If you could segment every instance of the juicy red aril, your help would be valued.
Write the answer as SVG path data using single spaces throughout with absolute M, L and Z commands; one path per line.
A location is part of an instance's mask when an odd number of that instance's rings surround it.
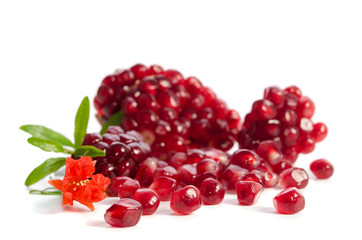
M 266 120 L 274 118 L 277 114 L 277 110 L 274 104 L 270 101 L 266 99 L 262 100 L 255 101 L 252 107 L 252 112 L 257 118 L 262 120 Z
M 134 199 L 142 205 L 143 213 L 143 215 L 152 215 L 157 209 L 160 203 L 160 201 L 159 197 L 156 192 L 151 189 L 139 189 L 135 192 L 134 197 Z
M 177 186 L 176 181 L 177 180 L 168 177 L 162 176 L 158 178 L 148 187 L 151 189 L 155 191 L 158 195 L 161 201 L 168 201 L 171 199 L 172 195 L 176 189 Z
M 259 156 L 265 160 L 270 164 L 272 164 L 272 165 L 277 163 L 281 160 L 283 156 L 281 152 L 277 147 L 273 140 L 268 140 L 260 143 L 256 151 Z
M 138 181 L 127 177 L 122 177 L 125 178 L 125 181 L 119 185 L 118 190 L 118 197 L 122 199 L 123 198 L 133 198 L 133 197 L 135 193 L 140 187 L 140 185 Z
M 205 179 L 211 178 L 216 180 L 217 179 L 219 178 L 214 174 L 209 172 L 204 172 L 206 173 L 198 174 L 197 174 L 193 180 L 192 185 L 197 186 L 195 187 L 200 188 L 202 183 Z
M 240 167 L 236 165 L 232 164 L 230 164 L 224 171 L 221 175 L 221 180 L 227 190 L 235 190 L 235 185 L 237 181 L 241 179 L 241 177 L 248 173 L 248 170 Z
M 291 187 L 282 191 L 276 196 L 274 197 L 273 202 L 274 206 L 277 211 L 278 212 L 282 214 L 294 214 L 299 212 L 304 209 L 305 205 L 305 199 L 301 192 L 296 188 L 295 187 Z
M 224 198 L 225 193 L 225 189 L 222 183 L 219 182 L 219 181 L 212 178 L 208 178 L 203 181 L 200 188 L 201 199 L 204 205 L 215 205 L 221 203 Z
M 249 150 L 244 149 L 240 149 L 236 151 L 235 151 L 230 158 L 230 164 L 238 165 L 239 166 L 246 169 L 251 170 L 257 168 L 260 163 L 261 160 L 259 156 L 254 152 Z
M 325 159 L 320 159 L 313 161 L 310 165 L 310 169 L 315 176 L 319 179 L 325 179 L 329 178 L 333 175 L 334 169 L 333 165 L 327 160 Z
M 136 190 L 140 188 L 139 182 L 131 178 L 124 176 L 120 176 L 122 177 L 116 177 L 112 178 L 110 183 L 106 190 L 108 196 L 113 197 L 119 196 L 119 192 L 121 194 L 120 197 L 123 198 L 133 198 L 133 196 Z
M 264 99 L 268 99 L 269 101 L 273 102 L 276 107 L 278 108 L 283 106 L 284 102 L 284 93 L 280 88 L 273 86 L 275 87 L 270 87 L 265 89 L 264 92 Z
M 261 184 L 253 181 L 238 181 L 235 186 L 235 189 L 239 203 L 242 205 L 252 205 L 256 203 L 256 202 L 259 198 L 261 194 L 263 187 Z
M 292 168 L 293 166 L 293 165 L 290 161 L 286 160 L 281 160 L 283 161 L 280 161 L 274 165 L 272 165 L 273 171 L 277 174 L 279 174 L 285 170 L 289 168 Z
M 201 207 L 201 196 L 200 191 L 195 187 L 190 185 L 185 187 L 184 187 L 174 192 L 171 199 L 170 206 L 172 210 L 180 214 L 188 215 L 195 211 Z
M 270 171 L 264 173 L 265 181 L 265 186 L 266 188 L 270 188 L 275 187 L 278 183 L 278 175 L 276 173 L 272 172 L 268 172 Z
M 313 116 L 315 109 L 315 107 L 313 102 L 310 98 L 303 96 L 299 99 L 297 110 L 299 116 L 303 117 L 310 118 Z
M 252 181 L 256 182 L 260 184 L 264 187 L 265 185 L 265 177 L 263 173 L 257 170 L 254 170 L 250 172 L 243 175 L 240 179 L 240 180 L 247 181 Z
M 154 174 L 156 170 L 157 166 L 157 159 L 155 158 L 152 157 L 148 158 L 140 164 L 137 172 L 135 178 L 137 180 L 140 182 L 141 187 L 147 187 L 152 183 L 154 178 Z
M 328 130 L 327 126 L 323 123 L 315 123 L 313 127 L 312 137 L 314 138 L 316 142 L 320 142 L 325 139 L 326 135 L 327 137 Z
M 196 167 L 195 167 L 190 164 L 185 164 L 178 169 L 178 180 L 180 184 L 184 186 L 193 184 L 195 178 L 197 173 L 196 171 Z
M 309 179 L 309 177 L 307 173 L 304 169 L 300 168 L 289 168 L 285 170 L 279 175 L 279 185 L 283 188 L 295 187 L 300 189 L 306 187 L 308 183 Z
M 154 179 L 156 179 L 162 176 L 170 177 L 171 178 L 177 180 L 178 176 L 177 170 L 174 167 L 170 166 L 159 167 L 159 162 L 163 162 L 163 161 L 159 161 L 158 164 L 158 168 L 156 170 L 154 175 Z M 164 162 L 166 165 L 167 163 Z
M 125 198 L 120 200 L 107 209 L 105 215 L 104 213 L 104 218 L 106 222 L 112 226 L 117 227 L 130 227 L 136 225 L 139 221 L 142 214 L 142 207 L 140 203 L 132 199 Z
M 207 158 L 202 160 L 196 165 L 196 167 L 197 173 L 202 174 L 207 172 L 212 173 L 216 175 L 218 174 L 218 164 L 212 159 Z

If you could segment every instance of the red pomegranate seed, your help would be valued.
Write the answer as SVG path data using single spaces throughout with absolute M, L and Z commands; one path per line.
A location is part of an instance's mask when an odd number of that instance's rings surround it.
M 264 173 L 265 181 L 265 186 L 266 188 L 270 188 L 275 187 L 278 183 L 278 175 L 276 173 L 272 172 L 266 172 Z
M 263 188 L 263 186 L 259 183 L 252 181 L 238 181 L 235 186 L 235 188 L 238 200 L 241 205 L 252 205 L 256 203 L 260 196 Z
M 154 174 L 156 170 L 157 166 L 157 159 L 152 157 L 150 157 L 143 161 L 139 166 L 139 168 L 136 174 L 135 179 L 138 180 L 142 188 L 143 187 L 147 187 L 152 183 L 154 178 Z
M 266 88 L 264 91 L 264 99 L 267 99 L 274 103 L 274 105 L 278 108 L 282 107 L 284 104 L 284 92 L 278 87 L 273 86 L 273 87 Z
M 274 104 L 270 101 L 266 99 L 261 100 L 255 101 L 252 107 L 252 113 L 260 119 L 262 120 L 266 120 L 274 118 L 277 114 L 277 110 Z
M 178 180 L 180 184 L 184 186 L 193 184 L 195 178 L 197 173 L 196 168 L 197 167 L 190 165 L 192 164 L 185 164 L 178 169 Z
M 138 202 L 132 199 L 125 198 L 120 200 L 107 209 L 105 215 L 104 213 L 104 218 L 106 222 L 112 226 L 117 227 L 130 227 L 136 225 L 139 221 L 142 214 L 142 205 Z
M 200 188 L 203 181 L 209 178 L 211 178 L 216 180 L 218 179 L 216 175 L 212 173 L 208 172 L 204 172 L 206 173 L 198 174 L 197 174 L 193 180 L 192 186 L 193 185 L 198 188 Z
M 225 193 L 225 189 L 222 183 L 219 182 L 219 181 L 212 178 L 208 178 L 203 181 L 201 185 L 200 190 L 201 197 L 203 204 L 208 205 L 215 205 L 221 203 L 224 198 Z
M 303 117 L 310 118 L 313 116 L 315 110 L 315 106 L 312 100 L 309 98 L 305 96 L 302 96 L 299 100 L 297 109 L 297 113 L 299 117 Z
M 300 98 L 302 96 L 302 92 L 298 87 L 293 85 L 294 86 L 290 86 L 284 89 L 284 91 L 293 95 L 297 97 L 298 98 Z
M 134 197 L 134 199 L 142 205 L 143 213 L 143 215 L 152 215 L 157 209 L 160 203 L 160 201 L 159 197 L 156 192 L 151 189 L 139 189 L 135 192 Z
M 286 160 L 283 160 L 274 165 L 272 165 L 273 171 L 277 174 L 279 174 L 285 170 L 293 167 L 293 165 L 290 161 Z
M 296 148 L 297 152 L 306 154 L 310 153 L 314 150 L 315 146 L 315 140 L 309 135 L 304 135 L 298 140 Z
M 242 168 L 248 169 L 249 170 L 256 169 L 260 163 L 261 160 L 259 156 L 254 152 L 249 150 L 243 149 L 239 149 L 232 154 L 230 158 L 230 164 L 232 164 L 240 166 Z
M 247 181 L 252 181 L 256 182 L 260 184 L 264 187 L 265 185 L 265 178 L 264 174 L 260 171 L 256 170 L 252 170 L 252 171 L 243 175 L 240 179 L 240 180 Z
M 248 170 L 240 167 L 236 165 L 232 164 L 230 164 L 224 171 L 221 175 L 221 180 L 223 184 L 227 190 L 235 190 L 235 185 L 237 181 L 241 179 L 241 177 L 248 173 Z
M 139 182 L 138 181 L 128 177 L 124 176 L 119 176 L 121 177 L 116 177 L 112 178 L 110 183 L 106 190 L 108 196 L 113 197 L 119 196 L 121 198 L 133 198 L 133 196 L 136 190 L 140 188 Z
M 196 167 L 197 173 L 201 174 L 209 172 L 210 173 L 214 173 L 212 174 L 218 175 L 218 164 L 212 159 L 206 158 L 197 163 Z
M 174 192 L 171 199 L 170 206 L 172 210 L 180 214 L 188 215 L 195 211 L 201 207 L 201 197 L 200 192 L 195 186 L 189 185 L 187 186 L 182 188 Z
M 174 167 L 170 166 L 159 167 L 159 163 L 154 175 L 154 179 L 156 179 L 162 176 L 170 177 L 171 178 L 177 180 L 178 175 L 177 171 Z M 162 162 L 164 161 L 160 161 L 157 163 Z
M 176 189 L 177 186 L 176 181 L 177 180 L 168 177 L 162 176 L 158 178 L 148 187 L 151 189 L 155 191 L 158 195 L 161 201 L 168 201 L 171 199 L 172 195 Z
M 272 140 L 265 140 L 267 141 L 263 141 L 259 144 L 257 149 L 256 152 L 260 157 L 268 162 L 268 163 L 273 165 L 277 163 L 282 160 L 283 156 L 281 152 L 277 147 L 274 141 Z
M 187 153 L 176 153 L 174 154 L 173 154 L 168 162 L 170 166 L 175 167 L 173 168 L 178 169 L 185 164 L 187 159 L 186 154 Z
M 301 192 L 296 188 L 295 187 L 291 187 L 282 191 L 276 196 L 274 197 L 273 202 L 274 206 L 277 211 L 278 212 L 282 214 L 294 214 L 299 212 L 304 209 L 305 205 L 305 199 Z
M 315 123 L 313 129 L 312 136 L 315 140 L 316 142 L 320 142 L 325 139 L 326 135 L 327 137 L 328 130 L 327 126 L 323 123 Z
M 296 167 L 292 168 L 289 168 L 283 171 L 279 176 L 279 185 L 283 188 L 295 187 L 301 189 L 299 188 L 304 188 L 308 185 L 309 177 L 307 173 L 304 169 L 300 168 L 294 168 Z
M 333 165 L 327 160 L 325 159 L 317 159 L 310 164 L 310 169 L 313 173 L 318 179 L 327 179 L 331 177 L 333 175 L 334 169 Z

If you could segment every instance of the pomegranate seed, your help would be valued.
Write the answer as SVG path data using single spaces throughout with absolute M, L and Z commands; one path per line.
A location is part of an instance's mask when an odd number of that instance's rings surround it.
M 274 206 L 277 211 L 278 212 L 282 214 L 294 214 L 299 212 L 304 209 L 305 205 L 305 199 L 301 192 L 296 188 L 295 187 L 291 187 L 282 191 L 276 196 L 274 197 L 273 202 Z
M 333 175 L 334 169 L 333 165 L 327 160 L 325 159 L 317 159 L 310 164 L 310 169 L 313 173 L 318 179 L 327 179 L 331 177 Z
M 195 167 L 190 164 L 186 164 L 182 166 L 178 169 L 178 180 L 181 185 L 185 185 L 184 186 L 193 184 L 195 178 L 197 173 L 196 171 L 196 167 Z
M 148 187 L 153 190 L 158 194 L 161 201 L 169 201 L 171 198 L 173 193 L 176 189 L 177 183 L 176 185 L 176 180 L 168 177 L 162 176 L 158 178 Z
M 235 186 L 238 200 L 241 205 L 252 205 L 256 203 L 260 196 L 263 188 L 263 186 L 259 183 L 252 181 L 238 181 Z
M 259 156 L 254 152 L 249 150 L 244 149 L 240 149 L 236 151 L 235 151 L 230 158 L 230 164 L 238 165 L 239 166 L 246 169 L 251 170 L 257 168 L 260 163 L 261 160 Z
M 310 98 L 303 96 L 299 99 L 297 110 L 298 116 L 302 117 L 311 118 L 313 115 L 315 110 L 315 106 L 313 102 Z
M 225 189 L 222 183 L 212 178 L 206 178 L 202 183 L 200 189 L 201 199 L 204 205 L 215 205 L 221 203 L 224 198 L 225 193 Z
M 212 173 L 208 172 L 204 172 L 206 173 L 198 174 L 197 174 L 193 180 L 193 181 L 192 185 L 197 186 L 195 187 L 200 188 L 203 181 L 209 178 L 211 178 L 216 180 L 218 179 L 216 175 Z
M 243 176 L 248 173 L 248 170 L 240 167 L 236 165 L 230 164 L 224 171 L 221 175 L 221 180 L 223 184 L 227 190 L 235 190 L 235 185 L 238 180 Z
M 142 207 L 140 203 L 132 199 L 125 198 L 120 200 L 107 209 L 105 215 L 104 213 L 104 218 L 107 223 L 112 226 L 117 227 L 130 227 L 136 225 L 139 221 L 142 214 Z
M 320 142 L 326 138 L 328 131 L 327 126 L 323 123 L 315 123 L 313 127 L 312 137 L 314 138 L 316 142 Z
M 159 163 L 154 175 L 154 179 L 156 179 L 162 176 L 168 177 L 173 179 L 177 180 L 178 175 L 177 171 L 174 167 L 170 166 L 159 167 Z M 160 161 L 157 163 L 162 162 L 164 161 Z
M 294 168 L 296 167 L 292 168 L 289 168 L 283 171 L 279 176 L 279 185 L 283 188 L 295 187 L 301 189 L 299 188 L 304 188 L 308 185 L 309 177 L 307 173 L 304 169 L 300 168 Z
M 243 175 L 240 179 L 240 180 L 247 181 L 252 181 L 256 182 L 260 184 L 264 187 L 265 185 L 265 177 L 263 173 L 257 170 L 252 170 L 252 171 Z
M 184 153 L 174 153 L 176 154 L 172 155 L 171 159 L 169 161 L 169 165 L 174 167 L 175 169 L 179 169 L 180 167 L 186 163 L 187 157 L 186 159 L 186 154 Z
M 278 183 L 278 175 L 276 173 L 272 172 L 266 172 L 264 173 L 265 181 L 265 186 L 266 188 L 270 188 L 275 187 Z
M 143 213 L 143 215 L 152 215 L 157 209 L 160 203 L 160 201 L 159 197 L 156 192 L 151 189 L 139 189 L 135 192 L 134 197 L 134 199 L 142 205 Z
M 156 170 L 157 166 L 157 159 L 155 158 L 149 157 L 151 158 L 148 158 L 143 162 L 139 165 L 139 168 L 136 174 L 135 179 L 139 181 L 140 185 L 143 187 L 147 187 L 152 183 L 154 178 L 154 174 Z
M 293 167 L 293 165 L 290 161 L 286 160 L 283 160 L 279 162 L 274 165 L 272 165 L 273 171 L 277 174 L 279 174 L 285 170 Z
M 125 178 L 129 178 L 119 185 L 118 190 L 118 197 L 122 199 L 123 198 L 133 198 L 133 197 L 135 193 L 140 187 L 140 185 L 138 181 L 127 177 L 122 177 Z
M 126 198 L 133 198 L 134 192 L 141 187 L 140 186 L 138 182 L 138 181 L 131 178 L 124 176 L 120 176 L 122 177 L 116 177 L 112 178 L 110 183 L 106 190 L 107 194 L 111 197 L 115 197 L 119 195 L 119 191 Z
M 303 135 L 298 141 L 296 148 L 297 152 L 307 154 L 313 151 L 315 147 L 315 142 L 313 138 L 309 135 Z
M 218 174 L 218 164 L 212 159 L 206 158 L 197 163 L 196 167 L 197 173 L 202 174 L 207 172 L 212 173 L 216 175 Z
M 264 141 L 259 144 L 257 149 L 256 152 L 258 155 L 269 163 L 273 165 L 277 163 L 282 160 L 283 156 L 280 150 L 279 150 L 273 140 L 267 140 L 265 141 Z
M 264 90 L 264 99 L 267 99 L 274 103 L 274 105 L 278 108 L 282 107 L 284 104 L 284 93 L 280 88 L 276 87 L 269 87 Z
M 277 110 L 274 104 L 270 101 L 266 99 L 262 99 L 264 100 L 259 100 L 254 102 L 252 109 L 252 111 L 258 118 L 262 120 L 266 120 L 274 118 L 277 114 Z
M 191 185 L 188 185 L 174 192 L 171 199 L 170 206 L 172 210 L 180 214 L 188 215 L 195 211 L 201 207 L 201 198 L 200 191 L 195 187 Z
M 285 87 L 284 92 L 289 93 L 297 97 L 298 98 L 300 98 L 302 95 L 302 93 L 300 89 L 296 86 L 290 86 L 286 88 Z

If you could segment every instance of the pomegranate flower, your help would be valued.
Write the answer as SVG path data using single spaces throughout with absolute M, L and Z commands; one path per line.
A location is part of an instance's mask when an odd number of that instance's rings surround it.
M 86 206 L 93 211 L 94 209 L 93 203 L 101 201 L 107 197 L 105 191 L 111 180 L 101 174 L 97 174 L 93 175 L 95 171 L 95 161 L 92 161 L 91 157 L 86 156 L 74 161 L 73 159 L 68 157 L 66 161 L 65 177 L 61 181 L 60 179 L 52 180 L 47 181 L 56 188 L 62 191 L 63 199 L 62 206 L 69 205 L 73 206 L 73 200 L 77 201 Z

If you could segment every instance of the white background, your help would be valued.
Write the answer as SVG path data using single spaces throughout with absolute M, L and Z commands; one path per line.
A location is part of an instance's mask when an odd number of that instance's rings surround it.
M 1 144 L 1 226 L 0 235 L 35 239 L 93 238 L 136 239 L 219 239 L 223 238 L 238 239 L 330 239 L 334 237 L 349 239 L 361 239 L 361 154 L 362 116 L 360 83 L 362 78 L 362 1 L 307 0 L 301 1 L 125 1 L 34 1 L 0 1 L 0 18 Z M 110 228 L 103 220 L 103 214 L 114 200 L 110 199 L 95 205 L 97 211 L 91 212 L 77 204 L 72 208 L 62 208 L 60 196 L 30 196 L 23 184 L 26 177 L 33 168 L 54 154 L 42 152 L 26 143 L 27 135 L 17 128 L 24 124 L 41 124 L 72 137 L 75 112 L 82 98 L 87 95 L 92 99 L 103 77 L 117 68 L 129 67 L 138 62 L 146 64 L 159 64 L 166 68 L 176 68 L 186 76 L 195 75 L 243 115 L 249 111 L 253 101 L 261 98 L 264 88 L 271 85 L 285 86 L 296 84 L 316 102 L 315 120 L 327 123 L 330 133 L 325 141 L 319 144 L 313 153 L 299 157 L 296 165 L 307 168 L 312 160 L 322 157 L 329 159 L 335 165 L 335 174 L 330 180 L 318 181 L 312 178 L 307 188 L 303 190 L 306 200 L 306 209 L 299 214 L 290 216 L 276 214 L 272 206 L 272 199 L 279 190 L 266 190 L 257 204 L 251 207 L 238 206 L 234 195 L 228 195 L 221 205 L 202 208 L 190 216 L 174 216 L 165 202 L 154 216 L 142 217 L 136 227 L 125 229 Z M 90 118 L 89 131 L 94 132 L 100 129 L 94 117 Z M 96 113 L 92 107 L 92 116 Z

